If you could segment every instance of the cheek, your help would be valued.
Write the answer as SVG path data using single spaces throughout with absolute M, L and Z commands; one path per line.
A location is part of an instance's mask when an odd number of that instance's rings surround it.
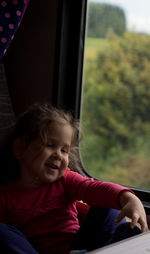
M 69 159 L 67 155 L 67 158 L 65 159 L 65 163 L 68 167 L 69 161 Z
M 67 158 L 65 158 L 62 163 L 62 171 L 64 172 L 68 166 L 69 162 L 69 159 Z
M 59 173 L 59 178 L 63 176 L 64 176 L 64 175 L 66 171 L 66 169 L 68 167 L 63 168 Z

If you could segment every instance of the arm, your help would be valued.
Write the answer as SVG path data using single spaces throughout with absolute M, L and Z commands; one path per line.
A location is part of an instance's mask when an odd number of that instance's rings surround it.
M 65 175 L 64 179 L 65 185 L 64 183 L 64 188 L 66 191 L 71 200 L 81 200 L 91 206 L 96 206 L 108 208 L 112 208 L 120 210 L 120 203 L 118 198 L 120 193 L 124 190 L 132 191 L 127 188 L 117 184 L 98 180 L 93 180 L 95 179 L 85 177 L 81 175 L 76 172 L 73 172 L 68 169 Z
M 141 231 L 144 232 L 148 230 L 148 228 L 145 211 L 143 206 L 141 202 L 133 193 L 126 191 L 122 191 L 119 195 L 119 200 L 118 198 L 121 207 L 121 211 L 115 221 L 118 222 L 125 216 L 129 217 L 131 220 L 131 228 L 132 228 L 138 223 L 139 223 L 141 227 Z
M 120 185 L 108 182 L 104 182 L 97 180 L 95 181 L 91 179 L 82 176 L 75 172 L 68 171 L 68 175 L 66 183 L 67 188 L 70 195 L 76 199 L 82 200 L 92 206 L 100 206 L 100 207 L 120 209 L 121 207 L 121 211 L 116 220 L 116 222 L 120 222 L 122 218 L 126 216 L 131 218 L 131 227 L 134 227 L 137 222 L 140 222 L 142 232 L 147 231 L 148 229 L 144 208 L 140 200 L 135 196 L 131 190 L 124 187 Z

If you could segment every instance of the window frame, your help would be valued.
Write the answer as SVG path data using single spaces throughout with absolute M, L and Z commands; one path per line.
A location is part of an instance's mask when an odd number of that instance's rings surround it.
M 78 0 L 72 1 L 68 0 L 59 1 L 58 11 L 57 28 L 56 42 L 55 63 L 54 83 L 53 96 L 53 103 L 55 106 L 63 108 L 72 111 L 73 115 L 78 119 L 80 119 L 81 102 L 82 92 L 82 80 L 83 72 L 84 52 L 86 21 L 87 6 L 88 0 Z M 130 186 L 125 186 L 130 188 L 140 199 L 142 201 L 146 211 L 146 213 L 150 215 L 150 191 L 137 188 Z M 85 169 L 81 161 L 81 168 L 80 173 L 88 177 L 92 177 Z
M 80 118 L 80 111 L 81 97 L 82 83 L 83 61 L 85 35 L 86 12 L 87 2 L 86 0 L 79 0 L 73 1 L 67 0 L 63 0 L 58 2 L 57 30 L 56 28 L 56 41 L 55 64 L 54 80 L 53 95 L 53 99 L 52 103 L 56 106 L 72 111 L 73 115 L 78 119 Z

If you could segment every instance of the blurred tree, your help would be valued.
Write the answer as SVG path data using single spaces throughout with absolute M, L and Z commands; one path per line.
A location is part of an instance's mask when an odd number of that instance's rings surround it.
M 112 29 L 116 34 L 121 36 L 126 30 L 126 19 L 124 11 L 119 7 L 117 6 L 106 4 L 97 3 L 91 2 L 90 4 L 89 2 L 88 13 L 88 20 L 87 24 L 88 29 L 87 36 L 90 37 L 94 37 L 105 38 L 107 35 L 109 29 Z
M 96 59 L 88 60 L 85 67 L 84 93 L 83 122 L 86 137 L 87 137 L 83 144 L 85 148 L 85 156 L 88 164 L 92 163 L 90 154 L 92 149 L 94 149 L 93 140 L 95 145 L 96 151 L 93 151 L 92 159 L 97 160 L 98 156 L 104 160 L 110 156 L 114 155 L 119 157 L 122 151 L 126 151 L 131 148 L 136 147 L 141 137 L 143 140 L 150 135 L 150 77 L 149 73 L 150 67 L 150 36 L 128 32 L 122 37 L 112 36 L 108 37 L 108 43 L 100 47 L 99 52 Z

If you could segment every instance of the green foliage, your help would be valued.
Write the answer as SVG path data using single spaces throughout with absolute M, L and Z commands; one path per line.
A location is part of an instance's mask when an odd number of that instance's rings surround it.
M 123 184 L 143 186 L 150 187 L 149 158 L 150 141 L 150 76 L 149 72 L 150 68 L 150 36 L 133 33 L 125 33 L 123 37 L 119 37 L 115 36 L 108 39 L 99 50 L 96 58 L 87 60 L 85 68 L 84 93 L 83 103 L 84 103 L 82 115 L 84 120 L 83 125 L 86 137 L 82 144 L 84 149 L 82 155 L 89 170 L 94 170 L 96 178 L 105 176 L 106 180 L 118 181 Z M 135 173 L 140 176 L 140 181 L 135 179 Z M 144 170 L 140 171 L 140 165 Z M 143 162 L 141 158 L 145 158 Z
M 125 32 L 126 28 L 126 20 L 124 12 L 120 7 L 112 5 L 106 4 L 97 3 L 91 2 L 90 4 L 89 2 L 88 17 L 88 37 L 95 37 L 104 38 L 106 37 L 109 30 L 113 30 L 114 33 L 118 35 L 122 35 Z

